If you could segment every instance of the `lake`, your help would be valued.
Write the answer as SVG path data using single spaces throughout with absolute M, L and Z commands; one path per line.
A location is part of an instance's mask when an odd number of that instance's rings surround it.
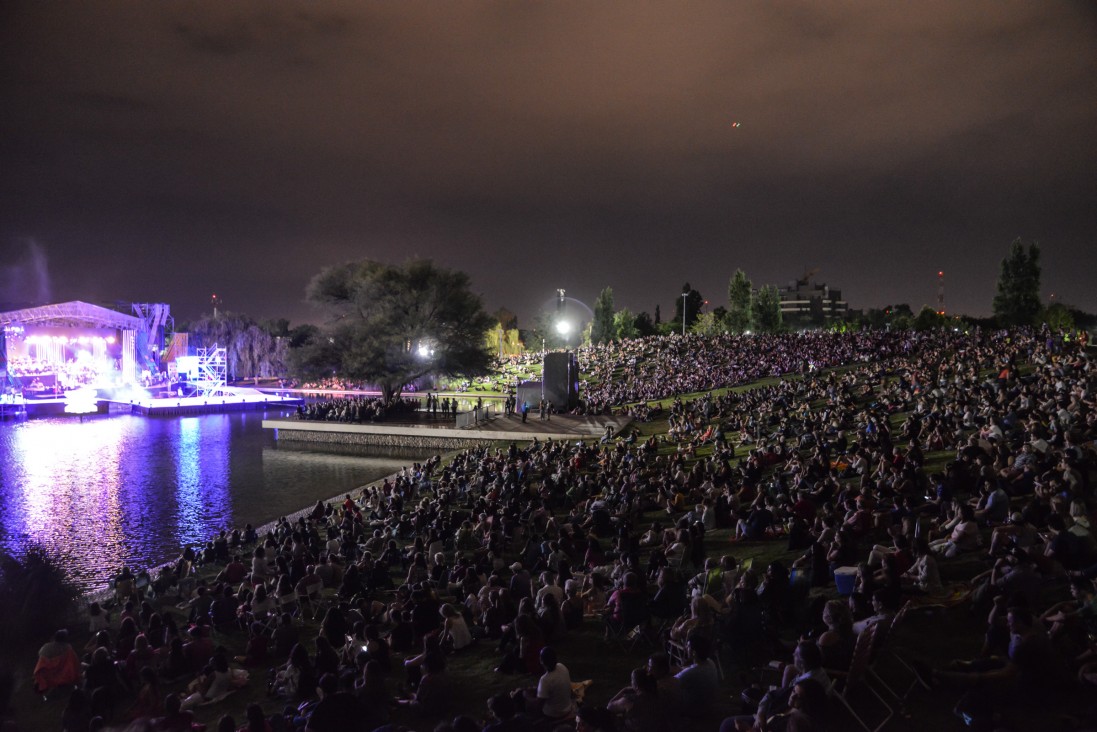
M 338 454 L 328 454 L 307 445 L 288 447 L 276 443 L 272 431 L 261 429 L 262 419 L 283 416 L 289 411 L 275 410 L 169 418 L 122 415 L 36 419 L 0 424 L 0 548 L 17 553 L 30 542 L 37 542 L 55 553 L 83 590 L 102 589 L 123 564 L 135 568 L 156 566 L 177 557 L 183 544 L 202 544 L 222 529 L 251 524 L 258 526 L 383 477 L 426 457 L 428 453 L 409 453 L 402 456 L 341 447 Z

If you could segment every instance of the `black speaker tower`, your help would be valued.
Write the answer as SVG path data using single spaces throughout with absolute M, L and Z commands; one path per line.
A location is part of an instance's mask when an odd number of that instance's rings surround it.
M 577 359 L 574 353 L 568 352 L 552 352 L 545 354 L 543 368 L 543 379 L 544 397 L 558 411 L 569 411 L 578 405 L 578 392 L 579 372 Z

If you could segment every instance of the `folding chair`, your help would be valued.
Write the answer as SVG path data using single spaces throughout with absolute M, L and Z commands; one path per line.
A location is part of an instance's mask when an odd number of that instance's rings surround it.
M 640 642 L 650 643 L 652 639 L 648 636 L 650 617 L 647 605 L 647 598 L 643 593 L 621 595 L 625 600 L 621 613 L 622 621 L 616 622 L 608 617 L 604 619 L 607 634 L 610 640 L 614 641 L 624 650 L 634 650 Z
M 296 592 L 291 592 L 286 595 L 280 596 L 276 598 L 277 612 L 279 616 L 284 613 L 289 613 L 293 618 L 301 619 L 302 609 Z
M 892 648 L 894 630 L 903 623 L 911 605 L 909 599 L 890 621 L 881 621 L 874 626 L 876 633 L 868 675 L 900 704 L 900 712 L 904 712 L 905 702 L 911 691 L 919 685 L 917 678 L 904 660 L 894 654 Z M 881 677 L 877 669 L 878 661 L 885 658 L 885 654 L 891 657 L 901 666 L 907 669 L 911 674 L 913 680 L 903 693 L 899 693 Z
M 845 671 L 826 669 L 827 674 L 836 680 L 831 690 L 831 696 L 839 701 L 866 732 L 879 732 L 895 714 L 895 709 L 890 706 L 886 700 L 870 683 L 869 671 L 878 628 L 879 623 L 863 631 L 857 638 L 849 668 Z M 884 708 L 886 715 L 875 727 L 870 727 L 855 710 L 853 696 L 859 690 L 867 690 Z
M 317 585 L 314 589 L 306 594 L 298 595 L 297 601 L 302 618 L 307 611 L 309 619 L 315 619 L 318 615 L 320 611 L 322 585 Z

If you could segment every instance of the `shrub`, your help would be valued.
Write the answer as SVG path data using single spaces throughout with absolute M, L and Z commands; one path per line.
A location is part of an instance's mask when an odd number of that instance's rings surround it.
M 40 545 L 30 544 L 22 555 L 0 554 L 0 616 L 6 619 L 0 626 L 0 648 L 13 651 L 36 647 L 60 627 L 64 627 L 74 618 L 78 600 L 82 595 L 52 554 Z

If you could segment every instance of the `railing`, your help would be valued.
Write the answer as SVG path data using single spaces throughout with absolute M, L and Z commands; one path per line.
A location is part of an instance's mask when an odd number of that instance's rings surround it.
M 458 413 L 456 421 L 456 428 L 461 429 L 471 427 L 491 419 L 493 415 L 492 405 L 475 408 L 466 412 Z

